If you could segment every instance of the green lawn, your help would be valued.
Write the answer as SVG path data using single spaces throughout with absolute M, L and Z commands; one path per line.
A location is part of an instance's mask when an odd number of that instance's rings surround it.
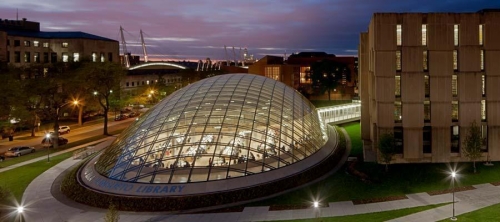
M 445 205 L 450 203 L 444 203 L 446 204 L 429 205 L 425 206 L 408 208 L 381 212 L 362 214 L 345 216 L 329 217 L 311 219 L 291 220 L 284 220 L 282 221 L 297 222 L 310 222 L 319 221 L 326 222 L 330 221 L 335 222 L 350 222 L 355 221 L 372 222 L 385 221 L 397 218 L 416 213 L 438 207 Z
M 358 122 L 354 122 L 345 124 L 339 126 L 344 128 L 348 134 L 351 140 L 351 145 L 352 145 L 351 149 L 350 156 L 357 157 L 361 160 L 363 159 L 363 147 L 361 137 L 361 132 L 360 123 Z
M 458 220 L 458 221 L 475 222 L 496 222 L 500 220 L 500 204 L 497 204 L 484 208 L 471 212 L 457 216 Z M 444 221 L 449 221 L 449 219 L 444 219 L 446 220 L 441 220 Z

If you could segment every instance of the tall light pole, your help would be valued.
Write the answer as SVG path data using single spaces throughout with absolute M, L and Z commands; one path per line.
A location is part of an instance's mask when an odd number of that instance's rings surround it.
M 59 112 L 61 108 L 65 106 L 70 104 L 77 105 L 78 105 L 79 101 L 77 100 L 72 100 L 74 101 L 70 101 L 58 106 L 56 106 L 56 116 L 54 124 L 54 132 L 55 138 L 53 142 L 54 146 L 54 148 L 58 148 L 59 134 Z
M 458 219 L 455 216 L 455 207 L 454 209 L 455 201 L 454 195 L 455 193 L 455 187 L 454 183 L 455 183 L 456 172 L 454 171 L 451 172 L 452 182 L 452 195 L 453 201 L 452 205 L 453 211 L 452 217 L 450 218 L 452 221 L 456 221 Z

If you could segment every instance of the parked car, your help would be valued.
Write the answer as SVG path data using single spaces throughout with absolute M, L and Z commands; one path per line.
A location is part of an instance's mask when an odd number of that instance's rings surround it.
M 128 116 L 124 114 L 120 114 L 115 117 L 115 121 L 118 121 L 123 120 L 128 118 Z
M 22 146 L 18 147 L 13 147 L 8 150 L 4 155 L 9 157 L 13 157 L 17 156 L 18 157 L 27 154 L 32 153 L 36 152 L 35 151 L 34 147 L 25 146 Z
M 128 116 L 129 118 L 139 116 L 139 113 L 137 112 L 131 112 L 127 114 L 129 115 Z
M 49 141 L 46 140 L 48 139 L 46 136 L 42 141 L 41 143 L 44 144 L 50 144 L 50 147 L 53 147 L 53 142 L 54 138 L 50 138 L 49 137 Z M 68 139 L 67 139 L 63 137 L 58 137 L 58 144 L 59 146 L 64 145 L 68 143 Z
M 59 129 L 59 134 L 63 134 L 70 133 L 70 127 L 68 126 L 60 126 Z

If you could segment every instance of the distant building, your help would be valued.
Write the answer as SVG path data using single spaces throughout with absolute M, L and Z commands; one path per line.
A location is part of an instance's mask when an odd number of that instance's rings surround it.
M 278 80 L 296 89 L 307 90 L 311 90 L 312 81 L 310 74 L 310 68 L 313 63 L 325 60 L 333 61 L 345 64 L 350 69 L 351 79 L 350 81 L 345 80 L 341 82 L 341 87 L 344 87 L 346 95 L 351 98 L 357 94 L 357 57 L 338 57 L 332 54 L 328 54 L 324 52 L 302 52 L 300 53 L 290 55 L 286 60 L 282 57 L 278 56 L 266 56 L 249 66 L 248 73 L 251 73 L 261 75 Z
M 0 62 L 6 62 L 15 66 L 21 67 L 41 63 L 47 63 L 79 61 L 85 58 L 95 62 L 102 62 L 106 61 L 119 62 L 119 42 L 114 40 L 82 32 L 46 32 L 40 31 L 40 24 L 37 22 L 28 21 L 24 18 L 21 20 L 14 20 L 0 19 Z
M 476 13 L 375 13 L 370 21 L 368 32 L 361 33 L 359 49 L 360 69 L 360 93 L 362 104 L 361 130 L 364 147 L 365 160 L 378 161 L 378 137 L 384 133 L 393 133 L 398 151 L 393 163 L 467 161 L 461 150 L 471 122 L 475 121 L 480 127 L 482 135 L 483 159 L 500 160 L 500 15 L 500 10 L 484 10 Z

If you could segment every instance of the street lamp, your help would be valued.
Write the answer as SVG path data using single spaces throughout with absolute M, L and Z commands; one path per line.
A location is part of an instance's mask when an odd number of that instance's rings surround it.
M 55 141 L 53 141 L 54 143 L 54 147 L 56 148 L 58 147 L 59 127 L 59 112 L 61 108 L 65 106 L 70 104 L 77 105 L 78 105 L 79 101 L 77 100 L 72 100 L 74 101 L 69 101 L 61 105 L 57 106 L 56 107 L 56 116 L 54 126 Z
M 22 214 L 24 211 L 24 207 L 22 206 L 18 206 L 16 210 L 19 216 L 19 218 L 20 222 L 22 222 Z
M 452 191 L 453 201 L 452 205 L 453 211 L 452 218 L 451 216 L 450 220 L 455 221 L 458 219 L 455 216 L 455 207 L 454 209 L 455 201 L 454 197 L 455 191 L 455 187 L 454 183 L 455 185 L 456 172 L 454 171 L 451 172 L 452 182 Z
M 50 155 L 49 157 L 50 151 L 50 143 L 51 145 L 50 137 L 51 137 L 50 133 L 48 133 L 45 135 L 46 139 L 45 137 L 44 147 L 46 143 L 47 145 L 48 143 L 47 148 L 47 162 L 50 162 Z

